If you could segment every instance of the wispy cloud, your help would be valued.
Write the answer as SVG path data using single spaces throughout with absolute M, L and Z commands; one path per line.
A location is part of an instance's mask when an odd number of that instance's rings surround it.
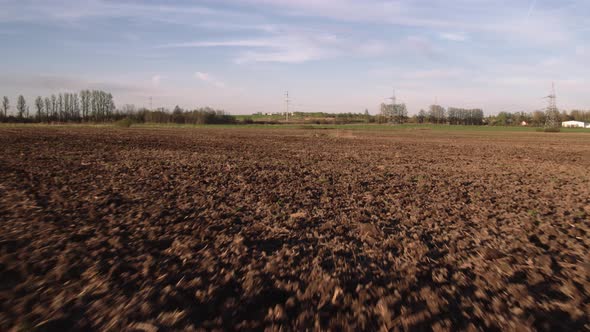
M 211 76 L 210 74 L 198 71 L 197 71 L 194 76 L 201 81 L 209 83 L 216 87 L 220 88 L 224 88 L 227 87 L 225 83 Z
M 242 63 L 259 62 L 299 63 L 324 58 L 339 52 L 338 49 L 342 47 L 341 41 L 335 35 L 325 34 L 317 34 L 317 35 L 298 33 L 294 33 L 286 36 L 279 36 L 273 35 L 266 38 L 234 40 L 202 41 L 195 41 L 161 45 L 157 48 L 187 48 L 192 47 L 199 48 L 222 47 L 229 47 L 240 48 L 233 62 L 240 64 Z
M 444 33 L 440 33 L 439 36 L 441 39 L 446 40 L 458 42 L 462 42 L 467 40 L 467 38 L 465 34 L 459 33 L 453 33 L 448 32 Z
M 241 40 L 236 40 L 214 41 L 197 41 L 174 43 L 157 46 L 157 48 L 189 48 L 224 47 L 270 47 L 277 46 L 278 43 L 275 41 L 267 39 L 245 39 Z
M 218 9 L 201 5 L 173 3 L 159 4 L 122 0 L 118 1 L 104 0 L 88 0 L 82 1 L 60 0 L 3 0 L 0 15 L 0 22 L 42 22 L 47 21 L 71 23 L 75 22 L 79 23 L 92 18 L 134 18 L 171 23 L 189 23 L 197 15 L 212 17 L 239 17 L 244 15 L 237 11 L 233 11 Z M 173 20 L 169 15 L 175 15 Z

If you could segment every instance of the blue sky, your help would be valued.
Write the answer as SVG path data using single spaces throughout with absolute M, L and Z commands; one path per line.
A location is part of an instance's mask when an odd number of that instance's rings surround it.
M 590 0 L 396 0 L 218 0 L 214 1 L 0 0 L 0 95 L 8 95 L 14 106 L 17 94 L 23 93 L 31 105 L 35 96 L 91 88 L 104 89 L 114 94 L 117 105 L 132 103 L 147 107 L 152 96 L 154 107 L 198 107 L 207 105 L 237 114 L 282 111 L 285 90 L 290 92 L 293 111 L 360 112 L 366 109 L 375 114 L 381 102 L 385 102 L 395 88 L 398 99 L 406 103 L 411 114 L 437 101 L 444 106 L 479 107 L 489 114 L 505 111 L 530 111 L 543 108 L 552 83 L 556 85 L 559 107 L 590 109 Z

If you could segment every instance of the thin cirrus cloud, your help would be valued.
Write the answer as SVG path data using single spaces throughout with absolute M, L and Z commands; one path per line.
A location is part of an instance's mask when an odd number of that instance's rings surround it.
M 463 42 L 467 40 L 467 38 L 465 34 L 459 33 L 453 33 L 448 32 L 444 33 L 440 33 L 439 36 L 441 39 L 446 40 L 458 42 Z
M 237 64 L 243 64 L 261 62 L 270 62 L 290 64 L 298 64 L 311 61 L 346 56 L 378 56 L 386 53 L 391 48 L 385 42 L 378 40 L 361 41 L 342 38 L 333 34 L 310 31 L 299 31 L 295 32 L 287 32 L 282 36 L 271 35 L 265 38 L 233 40 L 197 41 L 174 43 L 156 46 L 160 49 L 187 48 L 228 48 L 234 50 L 233 57 L 233 62 Z
M 230 48 L 239 50 L 234 55 L 233 61 L 238 64 L 258 62 L 301 63 L 316 60 L 340 53 L 338 49 L 342 47 L 338 38 L 333 35 L 327 34 L 321 34 L 313 36 L 309 34 L 294 33 L 279 37 L 274 35 L 264 38 L 260 38 L 233 40 L 201 41 L 196 41 L 176 43 L 160 45 L 156 48 Z
M 226 84 L 223 82 L 211 76 L 210 74 L 198 71 L 193 75 L 200 81 L 209 83 L 216 87 L 221 88 L 225 88 Z

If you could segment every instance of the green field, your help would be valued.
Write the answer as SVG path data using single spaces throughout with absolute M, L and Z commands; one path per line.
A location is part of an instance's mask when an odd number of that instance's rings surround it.
M 444 131 L 452 132 L 455 131 L 468 131 L 479 132 L 483 131 L 496 132 L 535 132 L 541 128 L 531 127 L 509 126 L 473 126 L 451 125 L 415 124 L 394 125 L 374 124 L 300 124 L 249 124 L 245 125 L 241 124 L 211 125 L 158 124 L 151 124 L 137 124 L 133 127 L 147 128 L 152 127 L 202 128 L 203 127 L 226 128 L 238 128 L 242 129 L 246 128 L 259 129 L 306 129 L 329 130 L 350 130 L 373 131 L 408 131 L 419 130 Z M 561 128 L 561 132 L 568 133 L 590 133 L 590 129 L 578 128 Z
M 418 124 L 391 125 L 383 124 L 230 124 L 208 125 L 175 124 L 147 123 L 133 124 L 132 128 L 216 128 L 239 129 L 286 129 L 329 130 L 348 130 L 371 131 L 409 131 L 424 130 L 442 132 L 534 132 L 542 130 L 542 128 L 532 127 L 508 126 L 474 126 L 452 125 Z M 78 127 L 82 126 L 95 127 L 115 127 L 115 125 L 110 123 L 100 124 L 58 124 L 54 125 L 42 124 L 16 124 L 2 123 L 0 126 L 5 127 Z M 590 129 L 580 128 L 561 128 L 561 133 L 586 133 L 590 134 Z

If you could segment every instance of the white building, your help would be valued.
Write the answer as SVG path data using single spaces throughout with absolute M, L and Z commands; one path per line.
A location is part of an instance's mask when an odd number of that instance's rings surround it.
M 587 126 L 584 122 L 578 121 L 564 121 L 566 122 L 562 122 L 562 127 L 577 128 L 590 128 L 590 124 Z

